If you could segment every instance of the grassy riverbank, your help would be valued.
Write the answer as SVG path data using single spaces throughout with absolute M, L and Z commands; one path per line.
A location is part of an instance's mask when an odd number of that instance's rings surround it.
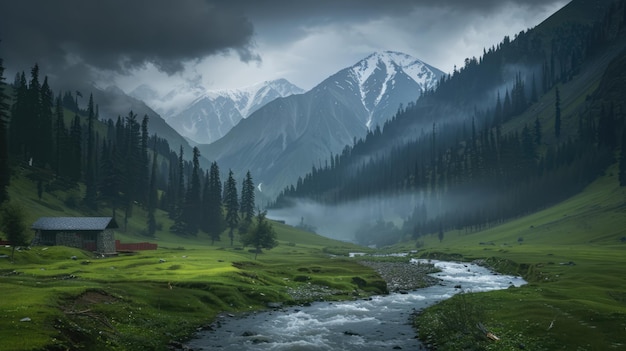
M 157 241 L 159 249 L 103 259 L 93 257 L 90 253 L 66 247 L 37 247 L 15 252 L 15 264 L 7 257 L 0 258 L 0 350 L 65 350 L 69 349 L 100 350 L 104 349 L 131 350 L 165 349 L 170 340 L 183 340 L 198 327 L 209 325 L 219 313 L 235 313 L 264 308 L 269 302 L 291 303 L 322 299 L 347 299 L 386 292 L 385 282 L 371 269 L 346 258 L 349 251 L 364 251 L 361 247 L 333 240 L 277 223 L 272 224 L 278 235 L 279 246 L 258 256 L 257 260 L 236 241 L 231 248 L 226 232 L 214 246 L 206 233 L 184 239 L 166 230 L 173 224 L 165 212 L 157 211 L 157 218 L 160 228 L 154 238 L 142 236 L 146 221 L 145 210 L 135 206 L 133 215 L 126 225 L 118 212 L 117 220 L 121 227 L 114 235 L 123 242 Z M 112 210 L 104 208 L 92 213 L 68 204 L 80 202 L 80 193 L 76 191 L 45 192 L 40 199 L 29 169 L 16 169 L 11 181 L 10 195 L 24 210 L 25 222 L 29 227 L 39 216 L 109 216 Z M 11 248 L 0 247 L 0 255 L 10 255 Z
M 182 340 L 198 327 L 207 325 L 221 312 L 235 313 L 264 308 L 271 302 L 290 303 L 321 299 L 346 299 L 385 292 L 385 283 L 372 270 L 346 258 L 332 257 L 328 253 L 346 253 L 356 248 L 352 245 L 338 242 L 275 223 L 280 245 L 254 259 L 254 255 L 244 250 L 233 248 L 226 243 L 208 246 L 209 238 L 182 239 L 170 237 L 160 241 L 161 247 L 155 251 L 146 251 L 104 259 L 95 258 L 83 251 L 64 247 L 37 247 L 15 253 L 15 264 L 7 258 L 0 259 L 0 350 L 131 349 L 164 349 L 171 340 Z M 0 248 L 0 254 L 10 254 L 10 248 Z
M 437 345 L 439 350 L 512 350 L 516 349 L 539 350 L 614 350 L 626 348 L 626 216 L 626 189 L 618 187 L 616 169 L 610 169 L 606 176 L 593 183 L 582 193 L 558 205 L 528 216 L 479 232 L 446 232 L 441 242 L 435 237 L 424 238 L 423 256 L 466 260 L 487 259 L 488 263 L 501 272 L 520 274 L 530 283 L 526 286 L 500 291 L 459 296 L 428 309 L 415 319 L 421 338 Z M 475 325 L 476 320 L 469 320 L 467 328 L 454 328 L 453 324 L 462 322 L 451 317 L 477 308 L 482 324 L 500 338 L 500 341 L 488 341 Z

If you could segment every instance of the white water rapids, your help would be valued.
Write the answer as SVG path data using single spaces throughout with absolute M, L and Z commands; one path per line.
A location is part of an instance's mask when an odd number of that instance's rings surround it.
M 496 274 L 485 267 L 467 263 L 422 260 L 421 262 L 431 262 L 442 271 L 431 275 L 441 280 L 440 284 L 403 294 L 396 293 L 359 300 L 340 302 L 318 302 L 308 306 L 296 306 L 275 311 L 258 312 L 242 318 L 228 317 L 220 319 L 220 327 L 215 330 L 199 332 L 186 345 L 195 350 L 305 350 L 388 350 L 393 349 L 416 350 L 422 346 L 418 340 L 409 320 L 411 313 L 429 306 L 460 292 L 479 292 L 517 287 L 527 283 L 520 277 Z

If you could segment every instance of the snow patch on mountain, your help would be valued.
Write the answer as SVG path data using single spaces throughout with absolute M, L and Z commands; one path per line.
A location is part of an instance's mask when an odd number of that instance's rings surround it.
M 380 103 L 386 98 L 389 91 L 394 89 L 396 85 L 396 79 L 403 75 L 409 78 L 417 84 L 421 92 L 435 87 L 442 72 L 435 68 L 409 55 L 403 53 L 391 51 L 385 51 L 374 53 L 350 67 L 350 71 L 353 78 L 357 83 L 361 99 L 363 105 L 369 113 L 367 121 L 367 127 L 371 128 L 376 110 Z

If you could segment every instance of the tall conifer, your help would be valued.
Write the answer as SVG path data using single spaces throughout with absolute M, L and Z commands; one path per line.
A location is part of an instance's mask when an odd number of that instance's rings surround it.
M 248 171 L 245 178 L 242 183 L 242 190 L 241 197 L 240 210 L 242 214 L 242 222 L 240 228 L 241 231 L 246 231 L 251 223 L 253 218 L 255 215 L 255 202 L 254 185 L 250 171 Z
M 94 161 L 95 154 L 94 153 L 94 134 L 93 127 L 95 115 L 93 95 L 90 95 L 88 105 L 88 111 L 87 140 L 87 144 L 85 168 L 85 187 L 86 187 L 84 200 L 87 206 L 93 209 L 96 209 L 96 200 L 97 192 L 95 176 Z
M 223 229 L 222 191 L 222 185 L 219 173 L 219 168 L 216 162 L 213 162 L 210 167 L 208 182 L 204 187 L 208 187 L 207 195 L 208 197 L 205 201 L 205 206 L 207 210 L 208 224 L 208 232 L 211 237 L 213 243 L 220 240 L 220 235 Z
M 555 119 L 554 128 L 555 138 L 559 138 L 561 134 L 561 115 L 560 100 L 560 96 L 558 87 L 556 87 L 555 94 Z
M 5 82 L 3 61 L 0 57 L 0 205 L 8 199 L 8 194 L 7 189 L 10 182 L 10 173 L 9 162 L 7 125 L 9 120 L 9 106 L 8 102 L 9 98 L 5 92 Z
M 619 185 L 622 186 L 626 186 L 626 127 L 625 125 L 622 129 L 622 148 L 619 160 Z
M 234 231 L 237 227 L 239 223 L 239 203 L 237 190 L 236 183 L 232 170 L 229 170 L 228 178 L 226 182 L 225 189 L 224 203 L 226 210 L 226 216 L 225 220 L 229 228 L 229 236 L 232 247 L 234 238 Z

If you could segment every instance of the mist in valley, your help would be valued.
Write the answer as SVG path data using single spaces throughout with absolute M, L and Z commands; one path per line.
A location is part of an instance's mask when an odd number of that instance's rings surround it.
M 468 212 L 480 203 L 493 203 L 501 197 L 487 189 L 467 189 L 450 192 L 440 196 L 436 196 L 421 191 L 391 196 L 375 196 L 338 204 L 325 204 L 308 199 L 290 199 L 291 206 L 278 209 L 268 209 L 268 218 L 284 222 L 289 225 L 311 231 L 329 238 L 375 247 L 394 244 L 402 240 L 411 240 L 423 235 L 438 234 L 438 225 L 433 225 L 437 230 L 426 232 L 416 229 L 415 224 L 437 223 Z

